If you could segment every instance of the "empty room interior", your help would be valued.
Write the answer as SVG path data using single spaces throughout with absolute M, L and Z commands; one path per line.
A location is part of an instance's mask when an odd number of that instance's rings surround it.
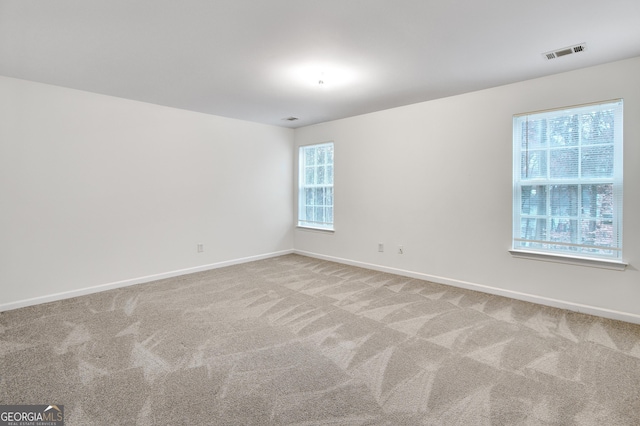
M 640 54 L 640 2 L 629 0 L 516 3 L 505 0 L 466 3 L 407 0 L 297 2 L 287 0 L 79 1 L 0 0 L 0 405 L 4 422 L 28 406 L 72 425 L 186 424 L 263 425 L 640 425 Z

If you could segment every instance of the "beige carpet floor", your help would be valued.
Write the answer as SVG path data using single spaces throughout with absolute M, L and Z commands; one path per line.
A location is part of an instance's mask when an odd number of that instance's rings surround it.
M 0 404 L 64 404 L 66 425 L 599 425 L 640 425 L 640 326 L 629 324 L 296 255 L 289 255 L 0 313 Z

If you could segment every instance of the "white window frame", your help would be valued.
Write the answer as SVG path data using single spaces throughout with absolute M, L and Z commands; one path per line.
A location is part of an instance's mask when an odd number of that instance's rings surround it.
M 519 257 L 616 269 L 623 269 L 627 265 L 622 259 L 622 204 L 623 182 L 623 99 L 606 101 L 523 114 L 513 115 L 513 232 L 511 253 Z M 583 148 L 588 149 L 597 144 L 583 144 L 581 131 L 582 121 L 590 112 L 614 109 L 613 170 L 611 177 L 590 177 L 582 175 Z M 577 145 L 566 146 L 552 145 L 549 132 L 544 134 L 544 144 L 535 148 L 528 147 L 529 124 L 564 116 L 577 116 Z M 612 217 L 593 217 L 583 209 L 582 201 L 583 185 L 608 185 L 612 185 Z M 560 187 L 577 186 L 576 213 L 565 217 L 552 212 L 551 191 Z M 552 160 L 553 153 L 563 149 L 577 151 L 577 159 L 579 166 L 578 176 L 570 178 L 552 176 L 553 165 Z M 582 223 L 593 222 L 598 228 L 611 226 L 613 245 L 605 246 L 583 244 L 581 236 Z M 547 211 L 539 212 L 524 212 L 522 201 L 523 187 L 531 188 L 535 186 L 544 189 L 545 202 L 541 203 Z M 546 158 L 545 176 L 540 176 L 522 177 L 523 154 L 526 157 L 535 151 Z M 554 241 L 551 225 L 552 220 L 575 222 L 576 242 Z M 546 225 L 546 231 L 540 240 L 522 235 L 522 220 L 538 220 Z
M 330 231 L 334 231 L 334 157 L 335 151 L 333 142 L 324 142 L 324 143 L 300 146 L 298 158 L 299 169 L 298 174 L 298 215 L 297 226 L 303 228 Z M 324 161 L 318 160 L 318 151 L 322 148 L 331 150 L 329 155 L 328 150 Z M 314 164 L 307 163 L 308 157 L 305 153 L 315 149 Z M 332 161 L 328 161 L 329 156 Z M 318 184 L 318 180 L 323 181 Z M 321 196 L 322 200 L 318 201 Z

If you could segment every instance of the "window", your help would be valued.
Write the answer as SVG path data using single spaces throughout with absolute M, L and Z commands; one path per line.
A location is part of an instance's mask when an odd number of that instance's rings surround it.
M 513 179 L 514 185 L 513 208 L 513 251 L 520 251 L 622 262 L 622 228 L 623 104 L 622 99 L 608 102 L 513 116 Z
M 320 144 L 300 147 L 299 156 L 299 189 L 298 202 L 299 206 L 298 219 L 298 226 L 305 227 L 333 230 L 333 175 L 334 153 L 333 143 Z

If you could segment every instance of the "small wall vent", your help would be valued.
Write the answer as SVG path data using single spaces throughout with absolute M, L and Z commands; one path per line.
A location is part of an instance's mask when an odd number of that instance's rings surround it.
M 542 54 L 545 59 L 550 60 L 569 55 L 582 52 L 586 50 L 586 42 L 581 44 L 561 49 L 548 52 Z

